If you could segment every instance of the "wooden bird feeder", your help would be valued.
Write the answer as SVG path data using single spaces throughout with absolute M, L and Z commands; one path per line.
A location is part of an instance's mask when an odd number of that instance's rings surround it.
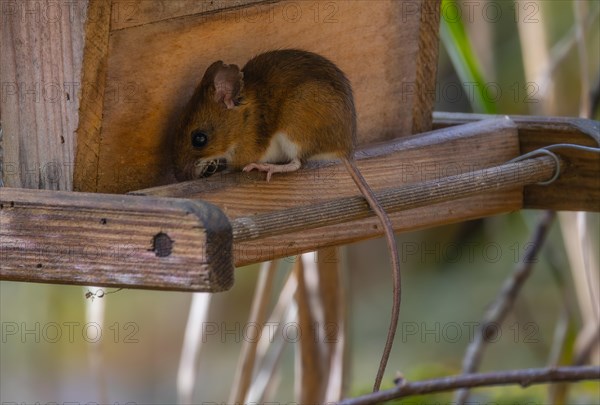
M 358 165 L 386 207 L 398 232 L 473 219 L 529 207 L 574 210 L 600 210 L 600 160 L 596 154 L 568 150 L 560 159 L 561 178 L 548 187 L 534 185 L 559 169 L 549 157 L 507 166 L 505 162 L 538 147 L 563 141 L 593 146 L 600 142 L 597 122 L 573 119 L 541 119 L 537 117 L 486 117 L 449 113 L 432 118 L 438 49 L 439 1 L 394 0 L 325 2 L 192 0 L 148 1 L 84 0 L 41 24 L 15 2 L 3 3 L 2 45 L 0 79 L 2 86 L 2 177 L 7 188 L 0 188 L 0 279 L 24 281 L 197 291 L 222 291 L 233 285 L 233 267 L 382 235 L 381 230 L 344 169 L 335 162 L 316 163 L 298 172 L 277 176 L 267 185 L 262 175 L 233 173 L 175 185 L 170 145 L 174 123 L 208 65 L 216 60 L 242 65 L 253 56 L 269 49 L 298 48 L 320 53 L 333 61 L 347 74 L 354 88 L 358 117 Z M 505 170 L 517 170 L 511 178 Z

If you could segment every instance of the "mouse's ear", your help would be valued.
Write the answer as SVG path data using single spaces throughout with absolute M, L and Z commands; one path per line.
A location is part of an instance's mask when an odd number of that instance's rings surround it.
M 237 65 L 230 65 L 222 64 L 215 73 L 214 78 L 214 89 L 215 87 L 214 100 L 218 103 L 224 103 L 228 109 L 234 108 L 238 99 L 243 89 L 243 74 Z

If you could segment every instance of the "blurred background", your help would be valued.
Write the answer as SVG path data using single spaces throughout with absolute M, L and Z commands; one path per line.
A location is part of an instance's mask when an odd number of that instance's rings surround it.
M 177 402 L 177 373 L 191 295 L 184 293 L 124 290 L 101 298 L 106 309 L 102 325 L 89 322 L 90 299 L 86 299 L 87 288 L 0 282 L 0 319 L 3 325 L 0 346 L 0 403 L 98 402 L 167 404 Z M 596 1 L 443 1 L 442 23 L 435 111 L 600 117 L 598 108 L 592 111 L 591 94 L 598 87 L 600 67 L 600 2 Z M 403 269 L 403 300 L 400 325 L 386 376 L 397 370 L 412 380 L 460 373 L 462 358 L 476 325 L 506 279 L 524 255 L 540 212 L 526 211 L 475 221 L 397 235 Z M 482 371 L 547 366 L 559 328 L 567 326 L 560 364 L 570 364 L 578 331 L 587 320 L 575 287 L 574 274 L 561 230 L 576 222 L 562 219 L 562 227 L 556 221 L 532 274 L 505 323 L 498 326 L 496 342 L 484 353 Z M 391 286 L 388 253 L 384 240 L 371 240 L 342 248 L 348 307 L 348 321 L 350 396 L 370 391 L 388 326 L 391 303 Z M 230 291 L 213 296 L 203 337 L 193 398 L 196 403 L 226 403 L 242 343 L 259 269 L 258 265 L 237 269 L 235 286 Z M 470 403 L 521 404 L 548 403 L 548 386 L 526 388 L 476 389 Z M 284 351 L 274 401 L 293 402 L 294 366 L 294 343 L 289 343 Z M 600 403 L 599 383 L 575 383 L 568 393 L 568 404 Z M 600 226 L 597 215 L 585 216 L 589 239 L 598 242 Z M 405 400 L 405 404 L 451 402 L 451 394 Z M 296 257 L 283 261 L 275 286 L 280 286 Z M 387 378 L 382 387 L 394 384 Z M 578 40 L 578 33 L 583 33 L 585 41 Z

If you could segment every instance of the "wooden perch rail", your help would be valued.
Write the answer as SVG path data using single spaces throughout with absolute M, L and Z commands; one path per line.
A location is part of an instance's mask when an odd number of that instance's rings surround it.
M 494 190 L 499 191 L 546 181 L 552 178 L 555 172 L 560 169 L 549 155 L 481 170 L 476 172 L 461 174 L 437 180 L 432 180 L 377 192 L 376 195 L 383 208 L 389 213 L 432 205 Z M 357 196 L 338 199 L 318 204 L 261 214 L 250 217 L 241 217 L 232 221 L 234 243 L 238 243 L 251 240 L 286 234 L 292 232 L 361 219 L 374 215 L 363 197 Z
M 309 218 L 294 210 L 304 210 L 308 205 L 332 204 L 331 200 L 358 195 L 356 187 L 341 165 L 330 163 L 310 165 L 298 172 L 276 176 L 270 183 L 266 183 L 262 174 L 252 173 L 218 174 L 206 179 L 143 190 L 142 194 L 207 200 L 222 208 L 233 224 L 235 243 L 234 248 L 235 262 L 237 266 L 296 254 L 324 247 L 348 243 L 381 235 L 377 218 L 369 216 L 351 220 L 349 212 L 339 209 L 334 224 L 308 230 Z M 453 175 L 473 176 L 482 169 L 499 166 L 520 155 L 523 142 L 544 146 L 542 140 L 550 138 L 557 142 L 575 142 L 590 145 L 594 141 L 575 126 L 570 126 L 570 133 L 556 131 L 566 125 L 550 125 L 542 118 L 538 133 L 525 133 L 526 139 L 520 139 L 521 126 L 506 117 L 479 121 L 473 120 L 467 125 L 446 124 L 437 130 L 368 147 L 357 152 L 356 157 L 359 167 L 374 190 L 383 190 L 392 187 L 403 190 L 399 202 L 408 203 L 410 195 L 404 186 L 432 180 L 427 187 L 437 186 L 440 181 Z M 493 187 L 459 199 L 435 203 L 431 200 L 419 208 L 403 205 L 403 210 L 390 213 L 396 231 L 412 230 L 525 209 L 522 185 L 528 183 L 524 182 L 509 188 Z M 583 190 L 598 188 L 600 173 L 597 154 L 566 151 L 565 155 L 569 158 L 558 180 L 565 184 L 564 178 L 576 179 Z M 251 217 L 258 214 L 278 217 L 289 226 L 293 220 L 298 222 L 297 229 L 283 235 L 265 237 L 260 233 L 261 240 L 247 240 L 249 232 L 244 226 L 252 227 Z M 550 205 L 572 210 L 598 210 L 600 198 L 597 191 L 593 191 L 586 197 L 568 195 L 552 184 L 553 195 Z M 593 128 L 594 122 L 587 120 L 574 120 Z M 543 186 L 528 186 L 535 190 L 544 190 Z M 322 215 L 316 215 L 315 220 L 322 221 Z M 461 116 L 463 120 L 470 118 L 469 114 Z M 279 210 L 289 210 L 282 216 Z M 534 123 L 537 117 L 528 117 Z M 446 116 L 457 118 L 452 113 Z
M 227 219 L 218 208 L 206 203 L 177 199 L 19 189 L 0 188 L 0 280 L 5 280 L 187 291 L 223 291 L 233 286 L 233 276 L 231 227 Z
M 502 164 L 519 155 L 517 128 L 511 120 L 500 118 L 430 132 L 373 145 L 356 153 L 357 165 L 374 191 L 467 173 Z M 163 197 L 196 198 L 208 201 L 220 207 L 230 220 L 323 203 L 334 199 L 359 196 L 356 186 L 342 165 L 335 162 L 316 162 L 297 172 L 275 176 L 267 183 L 262 172 L 217 174 L 209 178 L 143 190 L 139 193 Z M 234 243 L 234 261 L 237 266 L 293 255 L 326 247 L 350 243 L 382 235 L 377 217 L 370 217 L 350 222 L 338 221 L 334 224 L 313 229 L 304 229 L 286 234 Z M 461 199 L 389 214 L 396 231 L 405 231 L 434 226 L 518 210 L 522 207 L 522 193 L 519 187 L 506 190 L 493 190 Z

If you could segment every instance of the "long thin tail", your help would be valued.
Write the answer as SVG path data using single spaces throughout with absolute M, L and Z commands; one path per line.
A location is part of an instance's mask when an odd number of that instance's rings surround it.
M 355 163 L 344 157 L 342 160 L 352 178 L 358 187 L 371 208 L 375 213 L 382 224 L 386 239 L 391 255 L 391 261 L 393 272 L 393 303 L 391 319 L 386 342 L 373 388 L 374 392 L 379 390 L 392 348 L 398 323 L 399 317 L 401 298 L 401 277 L 399 256 L 394 234 L 392 224 L 387 214 L 377 200 L 373 192 L 360 172 L 356 167 Z

